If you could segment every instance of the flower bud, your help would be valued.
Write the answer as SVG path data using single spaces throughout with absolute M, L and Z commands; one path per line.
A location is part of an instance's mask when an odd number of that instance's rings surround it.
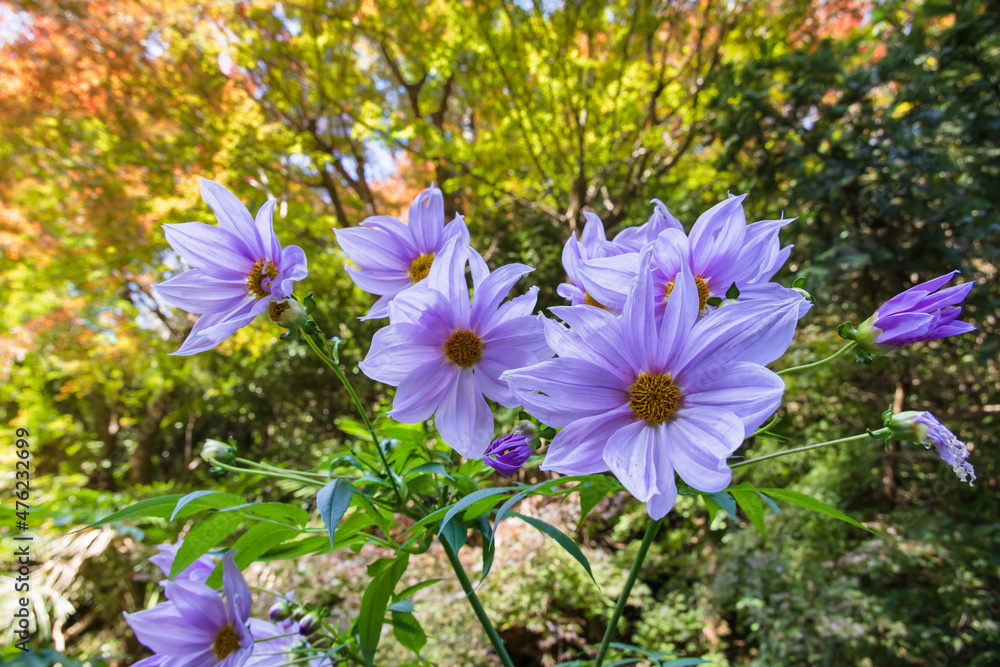
M 235 452 L 236 448 L 217 440 L 211 439 L 207 439 L 204 444 L 201 453 L 201 457 L 208 462 L 213 463 L 217 461 L 223 463 L 231 463 L 235 457 Z
M 507 476 L 513 475 L 525 463 L 532 453 L 532 438 L 530 434 L 520 433 L 516 431 L 493 441 L 487 449 L 484 455 L 483 461 L 502 475 Z M 519 424 L 530 424 L 530 422 L 520 422 Z M 526 426 L 521 428 L 528 430 Z
M 311 613 L 309 613 L 302 618 L 299 622 L 299 634 L 306 636 L 313 633 L 317 629 L 319 622 L 315 615 Z
M 961 441 L 929 412 L 907 411 L 885 417 L 886 425 L 893 437 L 902 441 L 910 441 L 922 443 L 928 448 L 933 445 L 944 462 L 951 466 L 961 481 L 968 482 L 971 487 L 976 478 L 973 466 L 966 461 L 970 453 L 968 445 Z
M 282 299 L 280 300 L 272 300 L 268 307 L 268 314 L 271 321 L 287 329 L 293 330 L 301 328 L 309 318 L 306 309 L 297 301 L 293 299 Z
M 291 613 L 291 607 L 286 601 L 280 601 L 271 606 L 269 610 L 269 617 L 271 621 L 282 621 L 288 618 Z

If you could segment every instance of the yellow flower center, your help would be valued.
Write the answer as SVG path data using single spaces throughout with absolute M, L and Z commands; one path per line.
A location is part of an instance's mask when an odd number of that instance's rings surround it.
M 607 307 L 603 305 L 594 299 L 590 294 L 585 292 L 585 297 L 584 301 L 586 305 L 593 306 L 602 309 L 607 310 Z
M 483 346 L 479 337 L 471 331 L 461 330 L 454 332 L 445 344 L 445 352 L 446 358 L 457 366 L 470 367 L 480 359 Z
M 239 648 L 239 639 L 233 625 L 227 625 L 220 630 L 216 637 L 213 647 L 217 659 L 222 660 Z
M 673 382 L 670 374 L 656 375 L 642 373 L 639 377 L 630 387 L 630 407 L 639 418 L 656 423 L 661 423 L 670 416 L 679 408 L 680 396 L 680 390 Z
M 268 314 L 271 321 L 276 323 L 281 321 L 281 314 L 290 307 L 289 301 L 274 301 L 272 300 L 268 307 Z
M 247 278 L 247 287 L 250 293 L 259 298 L 263 298 L 270 293 L 271 281 L 276 278 L 279 272 L 278 267 L 273 263 L 265 259 L 256 262 L 253 266 Z
M 695 280 L 697 290 L 699 298 L 699 312 L 703 311 L 707 306 L 707 302 L 710 297 L 710 290 L 706 279 L 702 276 L 698 276 Z M 673 289 L 674 285 L 674 281 L 670 281 L 666 287 L 664 301 L 668 300 Z
M 428 274 L 435 256 L 434 254 L 422 254 L 413 260 L 408 272 L 412 283 L 416 283 L 425 278 Z

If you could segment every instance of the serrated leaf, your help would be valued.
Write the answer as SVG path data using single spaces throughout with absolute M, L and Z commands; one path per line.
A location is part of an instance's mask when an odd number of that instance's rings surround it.
M 768 488 L 758 490 L 775 498 L 784 500 L 809 510 L 835 518 L 872 533 L 878 536 L 878 533 L 866 527 L 856 520 L 816 499 L 801 493 L 786 489 Z
M 243 521 L 243 517 L 236 513 L 227 513 L 215 512 L 195 524 L 177 551 L 170 572 L 170 578 L 175 577 L 181 572 L 235 531 L 236 527 Z
M 337 479 L 320 489 L 316 497 L 317 507 L 323 521 L 327 528 L 331 550 L 333 547 L 336 528 L 349 506 L 352 498 L 358 490 L 349 481 L 342 479 Z
M 368 667 L 372 667 L 388 603 L 396 584 L 406 569 L 408 562 L 408 556 L 404 555 L 394 559 L 382 559 L 385 561 L 363 594 L 358 618 L 355 627 L 363 656 Z
M 572 557 L 581 564 L 592 580 L 597 585 L 596 579 L 594 578 L 591 567 L 587 558 L 573 540 L 569 538 L 559 530 L 553 526 L 539 519 L 514 512 L 509 513 L 524 521 L 541 532 L 551 537 Z

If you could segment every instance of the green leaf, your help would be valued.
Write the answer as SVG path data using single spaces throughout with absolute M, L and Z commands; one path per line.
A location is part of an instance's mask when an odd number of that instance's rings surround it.
M 411 597 L 417 592 L 434 584 L 442 580 L 439 578 L 434 578 L 416 584 L 407 588 L 393 596 L 394 599 L 402 599 Z
M 408 600 L 401 600 L 389 605 L 388 610 L 391 612 L 401 612 L 412 613 L 414 610 L 414 606 L 412 602 Z
M 786 489 L 768 488 L 758 490 L 774 498 L 782 499 L 806 509 L 835 518 L 872 533 L 878 536 L 878 533 L 870 529 L 843 513 L 811 497 L 801 493 Z
M 128 518 L 168 518 L 179 500 L 184 497 L 180 494 L 175 494 L 155 498 L 151 498 L 140 501 L 99 519 L 88 527 L 97 527 L 111 522 L 118 521 Z
M 579 492 L 581 509 L 579 524 L 582 524 L 584 520 L 596 505 L 601 500 L 605 497 L 605 491 L 592 484 L 586 483 Z
M 317 494 L 317 508 L 327 528 L 331 550 L 333 547 L 336 528 L 349 506 L 352 496 L 358 491 L 349 481 L 342 479 L 337 479 L 323 487 Z
M 331 550 L 329 546 L 327 536 L 319 535 L 315 535 L 291 542 L 286 542 L 264 553 L 258 560 L 265 561 L 282 560 L 313 553 L 325 553 Z M 340 545 L 341 546 L 351 543 L 350 538 Z
M 707 494 L 700 494 L 703 500 L 709 513 L 709 525 L 711 525 L 715 517 L 721 509 L 720 505 Z
M 308 522 L 308 513 L 300 507 L 289 503 L 271 502 L 249 503 L 218 510 L 224 512 L 232 512 L 237 511 L 243 516 L 271 519 L 285 519 L 296 525 L 304 527 Z
M 209 491 L 203 490 L 189 493 L 178 500 L 170 518 L 171 522 L 178 517 L 185 517 L 206 509 L 214 509 L 230 507 L 246 503 L 245 499 L 238 495 L 216 491 Z
M 439 532 L 444 531 L 452 518 L 458 513 L 482 499 L 488 497 L 511 492 L 513 489 L 506 487 L 493 487 L 495 488 L 482 489 L 469 494 L 450 507 L 442 520 L 439 528 Z
M 404 477 L 407 480 L 419 474 L 434 474 L 443 476 L 451 480 L 454 479 L 447 471 L 441 463 L 426 463 L 409 470 Z
M 237 513 L 229 513 L 215 512 L 196 523 L 178 549 L 170 571 L 170 578 L 175 577 L 181 572 L 235 531 L 236 527 L 243 521 L 243 517 Z
M 452 548 L 457 553 L 463 545 L 464 546 L 467 540 L 467 528 L 459 521 L 449 523 L 444 527 L 439 529 L 439 537 L 442 537 Z
M 730 287 L 727 290 L 725 294 L 727 300 L 736 300 L 740 297 L 740 292 L 735 282 L 734 281 Z
M 383 559 L 374 565 L 375 576 L 363 594 L 358 618 L 355 624 L 355 629 L 366 664 L 372 667 L 388 603 L 396 584 L 406 569 L 408 562 L 408 554 L 394 559 Z
M 588 560 L 574 541 L 569 538 L 555 527 L 541 520 L 514 512 L 510 513 L 547 535 L 551 537 L 571 556 L 582 565 L 592 580 L 597 585 L 596 578 L 595 580 Z
M 489 521 L 485 518 L 481 516 L 476 518 L 473 524 L 474 528 L 482 535 L 484 544 L 482 548 L 483 558 L 483 568 L 480 582 L 484 581 L 491 569 L 495 555 L 495 544 L 486 538 L 492 533 Z
M 271 523 L 256 523 L 247 530 L 232 546 L 232 550 L 236 551 L 235 558 L 236 563 L 242 571 L 269 549 L 299 535 L 301 531 L 293 528 L 287 528 Z M 222 584 L 222 564 L 220 561 L 205 584 L 216 589 Z
M 725 510 L 728 515 L 735 520 L 738 520 L 737 513 L 737 506 L 735 501 L 731 495 L 725 491 L 703 494 L 702 495 L 715 502 L 718 506 Z
M 400 644 L 419 655 L 427 640 L 426 635 L 413 613 L 393 611 L 391 615 L 394 636 Z
M 761 498 L 755 489 L 744 483 L 737 487 L 729 489 L 729 492 L 733 497 L 737 503 L 744 511 L 751 522 L 763 536 L 765 535 L 764 518 L 764 512 Z

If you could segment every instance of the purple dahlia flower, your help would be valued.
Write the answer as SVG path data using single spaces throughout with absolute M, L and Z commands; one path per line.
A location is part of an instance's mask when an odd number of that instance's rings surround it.
M 445 245 L 424 282 L 398 295 L 390 306 L 390 324 L 377 332 L 361 368 L 369 378 L 397 387 L 390 416 L 403 423 L 421 423 L 434 414 L 436 426 L 443 441 L 467 458 L 481 458 L 493 437 L 493 418 L 484 396 L 508 408 L 520 404 L 505 382 L 498 380 L 503 371 L 533 364 L 553 355 L 545 341 L 541 319 L 532 315 L 537 296 L 537 287 L 501 305 L 502 300 L 518 279 L 533 269 L 520 264 L 508 264 L 490 273 L 478 255 L 472 252 L 474 294 L 470 302 L 464 268 L 470 253 L 455 237 Z
M 571 327 L 545 320 L 546 340 L 559 357 L 503 374 L 526 409 L 548 426 L 563 427 L 551 442 L 541 469 L 568 474 L 590 474 L 610 470 L 634 496 L 645 503 L 650 516 L 658 520 L 669 512 L 677 496 L 674 472 L 695 489 L 712 492 L 726 488 L 732 476 L 726 458 L 779 406 L 784 387 L 781 378 L 763 366 L 785 353 L 798 323 L 796 301 L 770 303 L 736 303 L 714 311 L 699 319 L 699 297 L 695 278 L 682 266 L 663 318 L 655 317 L 656 301 L 648 251 L 642 255 L 637 279 L 619 318 L 595 308 L 558 307 L 551 310 Z
M 575 234 L 565 243 L 562 254 L 562 263 L 567 275 L 567 282 L 560 285 L 557 289 L 557 293 L 575 305 L 585 304 L 600 307 L 606 307 L 586 292 L 580 273 L 581 264 L 587 260 L 618 255 L 624 253 L 636 253 L 666 229 L 684 230 L 680 223 L 660 200 L 654 198 L 654 213 L 647 222 L 639 226 L 627 228 L 618 233 L 613 241 L 608 241 L 603 223 L 597 215 L 591 212 L 584 212 L 586 222 L 579 240 Z
M 530 437 L 524 433 L 512 432 L 493 441 L 486 450 L 483 458 L 483 462 L 504 476 L 510 476 L 517 472 L 532 454 L 533 449 Z
M 249 625 L 251 593 L 230 551 L 223 558 L 223 586 L 225 593 L 225 602 L 219 592 L 201 583 L 190 580 L 176 580 L 165 583 L 165 591 L 168 601 L 149 609 L 124 616 L 140 643 L 154 651 L 156 655 L 140 663 L 145 667 L 152 665 L 188 665 L 192 667 L 240 667 L 248 661 L 253 651 L 254 640 Z
M 446 225 L 442 191 L 433 185 L 419 194 L 411 204 L 406 225 L 396 218 L 385 216 L 372 216 L 363 221 L 358 228 L 334 229 L 337 241 L 343 251 L 358 268 L 346 267 L 356 285 L 364 291 L 381 296 L 362 319 L 382 318 L 389 316 L 389 305 L 397 294 L 424 279 L 427 275 L 435 258 L 451 238 L 458 238 L 467 245 L 470 239 L 463 216 L 458 215 Z
M 308 276 L 305 253 L 297 246 L 281 247 L 273 230 L 272 215 L 275 202 L 271 199 L 259 209 L 255 219 L 238 199 L 224 187 L 207 179 L 201 179 L 201 193 L 216 215 L 219 225 L 213 226 L 197 222 L 164 225 L 167 241 L 193 269 L 152 287 L 167 303 L 200 316 L 176 355 L 190 355 L 210 349 L 266 311 L 274 301 L 291 296 L 294 282 Z
M 199 583 L 205 583 L 215 569 L 215 564 L 209 556 L 203 555 L 175 577 L 173 581 L 187 580 Z M 165 579 L 159 583 L 164 587 L 169 580 L 172 565 L 178 550 L 184 542 L 179 539 L 176 545 L 164 544 L 158 546 L 159 553 L 149 558 L 150 562 L 159 567 Z
M 959 271 L 953 272 L 915 286 L 892 298 L 877 309 L 874 315 L 858 327 L 856 337 L 859 347 L 870 354 L 885 353 L 916 342 L 940 338 L 975 331 L 975 326 L 956 320 L 962 310 L 959 305 L 966 297 L 975 284 L 971 282 L 942 289 Z
M 907 411 L 892 415 L 887 424 L 892 436 L 898 440 L 918 442 L 928 447 L 934 445 L 943 461 L 952 467 L 959 479 L 972 485 L 976 478 L 973 466 L 966 461 L 970 453 L 967 444 L 961 441 L 929 412 L 921 411 Z
M 676 228 L 665 229 L 654 241 L 651 265 L 657 299 L 657 315 L 661 316 L 666 301 L 670 296 L 676 276 L 686 266 L 695 277 L 701 313 L 708 308 L 707 303 L 711 297 L 723 298 L 734 282 L 741 292 L 739 300 L 785 301 L 796 298 L 797 292 L 769 281 L 787 260 L 792 246 L 781 248 L 778 236 L 781 227 L 793 220 L 766 220 L 747 225 L 742 203 L 746 195 L 730 197 L 699 216 L 688 236 Z M 613 312 L 620 312 L 627 298 L 630 286 L 638 271 L 640 255 L 637 251 L 618 255 L 592 259 L 582 262 L 579 272 L 585 291 Z M 811 304 L 798 294 L 800 315 L 805 315 Z

